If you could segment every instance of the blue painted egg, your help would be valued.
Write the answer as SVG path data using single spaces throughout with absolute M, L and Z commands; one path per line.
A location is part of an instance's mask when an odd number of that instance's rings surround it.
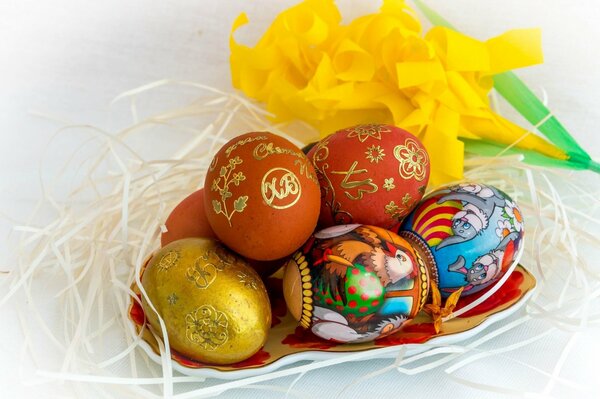
M 513 200 L 503 192 L 493 186 L 476 183 L 465 183 L 440 189 L 425 197 L 408 216 L 400 227 L 399 234 L 417 248 L 428 265 L 432 279 L 437 283 L 443 297 L 447 296 L 461 287 L 465 287 L 462 296 L 473 294 L 484 289 L 500 279 L 513 262 L 523 241 L 523 219 L 521 211 Z

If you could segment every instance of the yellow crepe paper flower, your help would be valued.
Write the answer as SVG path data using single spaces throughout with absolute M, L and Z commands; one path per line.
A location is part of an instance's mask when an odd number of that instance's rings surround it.
M 490 110 L 488 94 L 493 85 L 492 76 L 505 71 L 542 62 L 540 32 L 536 29 L 513 30 L 486 41 L 481 41 L 444 27 L 435 27 L 424 36 L 412 9 L 401 0 L 384 0 L 379 12 L 358 18 L 347 25 L 342 25 L 340 13 L 332 0 L 306 0 L 280 13 L 254 47 L 245 46 L 235 41 L 233 33 L 249 19 L 242 13 L 234 23 L 230 40 L 231 56 L 230 60 L 233 85 L 247 95 L 264 103 L 278 122 L 298 118 L 316 127 L 323 137 L 339 129 L 362 123 L 391 123 L 406 129 L 421 139 L 428 151 L 431 159 L 431 182 L 435 185 L 462 178 L 464 147 L 459 138 L 490 140 L 508 145 L 517 143 L 519 148 L 532 149 L 554 158 L 565 159 L 566 154 L 548 142 L 501 117 Z

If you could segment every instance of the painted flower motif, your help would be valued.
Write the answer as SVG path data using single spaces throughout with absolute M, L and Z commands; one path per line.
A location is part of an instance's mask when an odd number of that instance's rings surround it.
M 498 237 L 503 238 L 510 234 L 513 230 L 511 223 L 507 220 L 499 220 L 497 224 L 496 233 Z
M 507 215 L 511 220 L 515 230 L 518 232 L 522 231 L 523 227 L 523 218 L 521 212 L 516 203 L 507 199 L 505 205 L 504 209 Z
M 387 190 L 388 191 L 390 191 L 396 187 L 394 184 L 394 178 L 392 177 L 388 179 L 384 179 L 384 181 L 383 188 Z
M 171 293 L 167 298 L 168 303 L 171 305 L 175 305 L 179 299 L 179 298 L 175 293 Z
M 239 156 L 237 156 L 229 160 L 229 166 L 234 169 L 235 169 L 235 166 L 240 164 L 243 162 Z
M 243 173 L 244 172 L 237 172 L 239 173 L 234 173 L 233 178 L 233 180 L 232 180 L 235 186 L 239 186 L 240 182 L 244 181 L 246 178 Z
M 425 178 L 428 162 L 429 162 L 427 154 L 423 148 L 421 148 L 415 140 L 409 138 L 403 145 L 399 145 L 394 148 L 394 155 L 399 162 L 399 175 L 405 179 L 409 179 L 414 177 L 417 181 L 421 181 Z
M 402 204 L 406 206 L 407 208 L 409 203 L 412 199 L 411 195 L 408 193 L 407 193 L 403 196 L 402 200 Z
M 387 133 L 391 132 L 390 128 L 382 125 L 374 124 L 366 124 L 364 125 L 359 125 L 348 129 L 349 133 L 347 136 L 348 138 L 357 137 L 360 142 L 363 143 L 369 138 L 372 138 L 377 140 L 381 140 L 381 133 Z
M 390 201 L 390 203 L 386 205 L 385 206 L 385 213 L 389 215 L 390 215 L 391 218 L 398 218 L 406 214 L 408 210 L 408 208 L 404 206 L 400 206 L 397 204 L 395 204 L 395 201 Z M 405 202 L 403 198 L 403 203 Z
M 372 163 L 377 163 L 382 160 L 385 156 L 384 150 L 378 145 L 377 146 L 373 145 L 370 147 L 368 147 L 366 152 L 365 152 L 367 160 L 368 160 Z
M 198 345 L 207 350 L 214 350 L 228 340 L 228 321 L 227 316 L 210 305 L 204 305 L 186 315 L 185 319 L 186 325 L 186 338 L 191 342 Z

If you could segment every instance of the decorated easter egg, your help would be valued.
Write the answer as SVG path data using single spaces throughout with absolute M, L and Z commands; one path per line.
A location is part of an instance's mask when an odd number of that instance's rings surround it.
M 516 203 L 506 194 L 493 186 L 475 183 L 466 183 L 436 190 L 425 198 L 404 221 L 400 228 L 399 234 L 413 245 L 421 254 L 430 268 L 430 274 L 438 285 L 444 297 L 461 287 L 465 287 L 461 295 L 466 296 L 482 290 L 501 278 L 513 262 L 522 243 L 524 231 L 522 214 Z
M 374 226 L 353 224 L 329 227 L 314 234 L 286 265 L 283 284 L 284 296 L 290 313 L 298 320 L 301 326 L 308 328 L 316 335 L 324 339 L 344 343 L 355 343 L 373 340 L 395 332 L 409 319 L 414 317 L 425 303 L 429 290 L 428 272 L 424 262 L 407 241 L 390 231 Z
M 211 228 L 205 213 L 204 202 L 204 189 L 200 189 L 191 194 L 178 204 L 172 211 L 165 223 L 167 231 L 161 234 L 161 246 L 164 246 L 174 241 L 185 238 L 209 238 L 216 239 L 216 235 Z M 268 261 L 259 261 L 249 258 L 245 258 L 249 265 L 258 272 L 260 276 L 267 277 L 279 269 L 287 262 L 287 258 L 279 259 Z
M 430 164 L 428 154 L 419 140 L 407 131 L 391 125 L 371 124 L 356 126 L 341 130 L 325 138 L 309 150 L 308 156 L 315 167 L 322 192 L 319 226 L 324 227 L 340 224 L 358 223 L 375 225 L 386 228 L 390 228 L 406 215 L 422 197 L 426 189 L 429 177 Z
M 181 201 L 172 211 L 168 217 L 165 223 L 167 230 L 161 236 L 161 246 L 164 246 L 171 242 L 184 238 L 191 238 L 195 237 L 202 238 L 216 238 L 205 215 L 204 202 L 204 188 L 194 192 Z
M 231 252 L 214 240 L 190 238 L 172 242 L 161 249 L 154 255 L 143 272 L 142 284 L 150 302 L 143 296 L 142 304 L 147 320 L 153 331 L 162 337 L 162 332 L 157 313 L 164 322 L 172 350 L 197 361 L 215 364 L 230 364 L 244 360 L 258 351 L 265 343 L 270 326 L 271 314 L 267 291 L 258 274 L 241 258 Z
M 254 132 L 239 136 L 225 144 L 215 156 L 209 168 L 205 182 L 205 200 L 206 214 L 210 224 L 217 237 L 233 250 L 246 257 L 258 260 L 272 260 L 282 258 L 294 252 L 313 233 L 318 218 L 320 199 L 320 190 L 313 166 L 302 151 L 286 139 L 268 132 Z

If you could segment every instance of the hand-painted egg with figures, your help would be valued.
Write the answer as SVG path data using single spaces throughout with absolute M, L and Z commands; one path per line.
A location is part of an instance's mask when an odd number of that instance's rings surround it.
M 439 189 L 428 195 L 411 213 L 404 221 L 400 228 L 399 234 L 413 245 L 426 260 L 432 278 L 439 286 L 442 296 L 446 297 L 455 290 L 464 287 L 462 295 L 470 295 L 486 288 L 501 278 L 515 260 L 523 241 L 523 218 L 520 210 L 514 201 L 506 194 L 493 186 L 475 183 L 467 183 Z
M 285 301 L 291 314 L 299 321 L 301 326 L 308 328 L 318 337 L 336 342 L 355 343 L 373 340 L 396 332 L 408 320 L 414 317 L 424 305 L 429 292 L 429 278 L 425 262 L 409 243 L 393 232 L 374 226 L 353 224 L 329 227 L 314 234 L 286 265 L 283 284 Z
M 318 226 L 325 227 L 340 224 L 360 223 L 389 228 L 397 224 L 423 196 L 429 179 L 430 165 L 428 154 L 420 141 L 410 133 L 395 126 L 379 124 L 357 125 L 338 131 L 315 144 L 307 154 L 314 166 L 321 186 L 321 207 Z

